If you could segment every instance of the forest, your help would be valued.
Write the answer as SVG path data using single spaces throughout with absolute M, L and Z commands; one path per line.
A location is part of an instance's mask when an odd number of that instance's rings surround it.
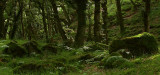
M 0 0 L 0 75 L 159 75 L 160 73 L 160 44 L 160 0 Z

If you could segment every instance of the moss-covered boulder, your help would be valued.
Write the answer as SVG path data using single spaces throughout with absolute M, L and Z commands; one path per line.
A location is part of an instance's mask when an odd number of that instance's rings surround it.
M 109 68 L 107 69 L 112 68 L 121 68 L 122 66 L 122 68 L 130 66 L 131 62 L 128 60 L 120 56 L 113 56 L 105 58 L 102 60 L 103 64 L 100 64 L 104 66 L 104 68 Z
M 151 54 L 158 53 L 158 44 L 156 40 L 152 34 L 144 32 L 144 33 L 136 35 L 137 36 L 128 37 L 117 40 L 112 41 L 110 45 L 109 46 L 109 53 L 111 54 L 113 52 L 119 51 L 121 49 L 125 49 L 129 51 L 133 56 L 139 56 L 145 54 Z
M 2 52 L 3 54 L 7 54 L 12 56 L 15 57 L 21 57 L 27 54 L 26 50 L 17 44 L 13 42 L 11 42 L 6 45 L 9 46 L 5 48 Z
M 43 45 L 42 50 L 46 52 L 50 52 L 56 54 L 57 54 L 58 51 L 57 47 L 52 44 L 48 44 L 44 46 Z
M 131 52 L 126 49 L 122 49 L 117 52 L 118 53 L 122 56 L 124 57 L 122 58 L 128 58 L 126 59 L 134 58 L 134 57 L 131 53 Z
M 34 41 L 30 41 L 28 42 L 23 44 L 22 46 L 24 46 L 24 47 L 27 51 L 28 54 L 34 53 L 34 52 L 38 54 L 42 53 L 41 52 L 41 51 L 38 47 L 38 43 Z

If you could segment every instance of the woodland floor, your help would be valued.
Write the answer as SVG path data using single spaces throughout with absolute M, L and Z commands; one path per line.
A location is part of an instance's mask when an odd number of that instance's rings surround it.
M 87 47 L 76 49 L 72 49 L 68 47 L 63 47 L 62 50 L 57 53 L 59 54 L 45 53 L 43 55 L 35 54 L 31 55 L 33 56 L 27 57 L 13 58 L 7 55 L 1 54 L 0 57 L 0 75 L 156 75 L 160 74 L 160 55 L 159 53 L 155 55 L 149 56 L 145 55 L 141 57 L 132 59 L 129 59 L 129 61 L 133 63 L 130 67 L 118 67 L 110 69 L 106 69 L 101 66 L 97 65 L 102 61 L 92 61 L 92 59 L 96 57 L 100 57 L 100 55 L 109 55 L 107 50 L 97 50 L 89 52 L 85 52 L 85 50 Z M 1 52 L 6 43 L 10 42 L 2 40 L 0 44 L 0 48 Z M 26 41 L 17 40 L 19 44 L 26 42 Z M 43 43 L 39 43 L 41 47 L 42 46 L 46 44 Z M 86 46 L 90 44 L 92 43 L 87 43 Z M 4 59 L 7 61 L 2 61 L 2 59 Z M 40 64 L 40 67 L 36 67 L 39 66 Z M 25 64 L 25 68 L 24 66 Z

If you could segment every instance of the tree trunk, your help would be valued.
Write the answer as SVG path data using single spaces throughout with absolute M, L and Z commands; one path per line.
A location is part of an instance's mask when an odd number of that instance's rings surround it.
M 76 47 L 80 47 L 84 45 L 85 37 L 86 23 L 86 15 L 85 11 L 86 13 L 86 8 L 87 0 L 76 0 L 77 7 L 78 21 L 78 26 L 77 33 L 75 38 L 75 42 L 74 46 Z
M 71 24 L 71 20 L 69 15 L 64 4 L 65 3 L 61 3 L 61 6 L 64 14 L 67 20 L 68 28 Z
M 3 1 L 0 1 L 0 39 L 4 39 L 5 38 L 4 33 L 4 21 L 5 23 L 4 18 L 4 14 L 3 16 L 4 12 L 5 4 L 7 2 Z
M 108 29 L 107 25 L 108 19 L 108 15 L 107 4 L 107 0 L 104 0 L 103 4 L 102 2 L 102 6 L 103 12 L 102 10 L 103 23 L 104 32 L 105 36 L 106 43 L 108 46 L 108 34 L 107 27 Z
M 58 28 L 59 32 L 60 33 L 63 40 L 65 43 L 67 41 L 67 37 L 65 31 L 64 31 L 59 17 L 57 8 L 55 0 L 50 0 L 51 3 L 54 11 L 54 16 L 55 20 L 57 23 L 56 24 Z
M 26 11 L 27 21 L 26 32 L 28 40 L 32 40 L 32 30 L 31 17 L 31 10 L 30 12 L 31 6 L 31 0 L 29 0 L 29 5 L 28 3 L 29 7 L 28 11 Z
M 125 28 L 123 23 L 123 19 L 122 15 L 121 6 L 120 0 L 116 0 L 117 13 L 117 23 L 120 27 L 120 31 L 121 35 L 123 35 L 125 31 Z
M 92 18 L 91 20 L 92 13 L 90 11 L 90 6 L 91 6 L 90 4 L 88 11 L 89 14 L 88 15 L 89 22 L 88 33 L 87 41 L 92 41 Z
M 48 35 L 53 36 L 52 33 L 53 29 L 52 31 L 53 28 L 51 22 L 50 14 L 51 15 L 49 12 L 50 11 L 46 11 L 48 12 L 47 15 L 47 19 L 48 31 Z M 46 9 L 48 10 L 50 9 Z
M 131 4 L 132 3 L 134 10 L 137 10 L 137 6 L 134 2 L 133 0 L 130 0 Z
M 100 32 L 101 28 L 100 23 L 100 0 L 95 0 L 95 7 L 94 20 L 95 24 L 94 22 L 94 38 L 95 42 L 100 42 Z
M 144 32 L 149 32 L 150 27 L 149 24 L 149 15 L 151 6 L 150 8 L 150 6 L 151 0 L 143 0 L 145 3 L 145 9 L 143 13 L 143 17 L 144 27 Z
M 17 22 L 19 19 L 23 9 L 23 7 L 20 3 L 19 1 L 19 10 L 17 15 L 15 10 L 15 14 L 13 24 L 13 29 L 9 32 L 11 32 L 10 37 L 10 39 L 14 39 L 15 35 L 16 32 L 18 27 Z
M 46 42 L 49 42 L 48 37 L 48 33 L 46 20 L 45 11 L 44 2 L 45 4 L 44 0 L 43 0 L 42 7 L 41 6 L 42 14 L 43 18 L 42 16 L 44 28 L 45 34 Z
M 25 40 L 25 34 L 23 21 L 23 10 L 22 8 L 21 19 L 21 26 L 22 32 L 22 36 Z M 22 0 L 21 5 L 23 6 L 24 5 Z

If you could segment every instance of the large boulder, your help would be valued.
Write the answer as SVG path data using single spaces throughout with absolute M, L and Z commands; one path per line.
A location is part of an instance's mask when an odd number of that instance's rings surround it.
M 128 51 L 134 56 L 140 56 L 144 54 L 153 54 L 158 53 L 158 44 L 156 40 L 153 35 L 152 35 L 148 33 L 144 32 L 144 33 L 136 35 L 137 36 L 128 37 L 121 39 L 112 41 L 110 45 L 109 46 L 109 53 L 111 54 L 112 52 L 116 52 L 122 49 L 124 49 Z
M 9 42 L 11 43 L 8 43 L 6 48 L 4 49 L 2 53 L 5 54 L 12 55 L 10 56 L 17 57 L 21 57 L 27 54 L 26 50 L 17 44 L 13 42 Z
M 38 43 L 34 41 L 30 41 L 28 42 L 23 44 L 22 46 L 24 46 L 24 47 L 27 51 L 28 54 L 34 53 L 38 54 L 42 53 L 40 49 L 38 47 Z

